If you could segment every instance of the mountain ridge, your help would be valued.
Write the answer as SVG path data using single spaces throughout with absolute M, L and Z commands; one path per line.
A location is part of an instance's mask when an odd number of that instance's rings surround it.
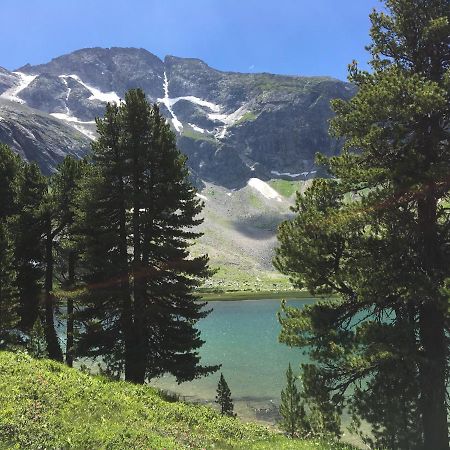
M 0 97 L 25 104 L 32 108 L 49 114 L 81 132 L 91 139 L 95 136 L 94 118 L 102 115 L 106 101 L 119 100 L 129 88 L 141 87 L 151 102 L 157 102 L 176 132 L 181 150 L 188 155 L 191 170 L 201 179 L 231 188 L 242 187 L 253 175 L 266 180 L 283 173 L 294 174 L 308 173 L 304 178 L 315 170 L 314 157 L 317 150 L 331 155 L 339 151 L 339 144 L 328 137 L 327 122 L 332 115 L 329 105 L 330 98 L 348 98 L 353 92 L 351 85 L 329 77 L 307 77 L 261 73 L 245 73 L 216 70 L 198 58 L 182 58 L 168 54 L 163 60 L 145 49 L 113 47 L 109 48 L 94 47 L 59 56 L 44 64 L 23 66 L 13 72 L 0 71 Z M 234 175 L 230 178 L 222 173 L 225 169 Z
M 226 72 L 214 69 L 200 59 L 166 56 L 163 60 L 144 49 L 114 47 L 110 49 L 94 47 L 59 56 L 44 64 L 23 66 L 14 72 L 0 68 L 0 141 L 8 144 L 25 159 L 38 162 L 45 174 L 51 174 L 67 153 L 79 158 L 89 153 L 90 143 L 96 136 L 95 117 L 102 116 L 107 101 L 119 102 L 129 88 L 142 88 L 151 102 L 157 103 L 175 132 L 180 150 L 186 155 L 191 177 L 205 203 L 204 222 L 200 229 L 204 234 L 195 247 L 196 252 L 211 254 L 211 265 L 221 268 L 208 286 L 214 289 L 232 290 L 249 289 L 285 289 L 289 285 L 270 265 L 276 241 L 276 229 L 279 222 L 289 217 L 295 190 L 304 188 L 321 170 L 314 162 L 316 152 L 320 151 L 328 156 L 340 153 L 341 143 L 328 136 L 328 122 L 333 114 L 328 103 L 333 98 L 349 99 L 354 93 L 354 86 L 329 77 L 307 77 L 284 75 Z

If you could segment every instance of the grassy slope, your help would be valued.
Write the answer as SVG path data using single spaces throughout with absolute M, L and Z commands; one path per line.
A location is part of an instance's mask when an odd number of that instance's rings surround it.
M 205 233 L 192 250 L 197 254 L 205 253 L 209 254 L 212 268 L 218 269 L 216 274 L 203 286 L 211 291 L 284 291 L 292 289 L 288 278 L 275 271 L 271 263 L 273 249 L 276 244 L 275 234 L 277 225 L 289 211 L 290 202 L 287 200 L 281 203 L 275 200 L 267 200 L 260 193 L 249 187 L 234 191 L 210 184 L 200 193 L 206 197 L 204 214 L 205 222 L 200 230 Z
M 186 448 L 247 449 L 346 449 L 350 447 L 339 444 L 324 444 L 313 441 L 293 441 L 275 434 L 256 424 L 245 424 L 236 419 L 222 417 L 213 409 L 203 406 L 165 401 L 155 389 L 144 386 L 137 386 L 124 382 L 110 381 L 104 378 L 91 376 L 47 360 L 35 360 L 23 353 L 0 352 L 0 448 L 31 449 L 54 448 L 93 449 L 182 449 Z
M 206 199 L 203 214 L 205 221 L 201 228 L 204 233 L 192 250 L 196 254 L 209 253 L 211 267 L 218 270 L 214 276 L 205 283 L 202 290 L 207 290 L 212 293 L 244 291 L 249 293 L 260 292 L 286 292 L 294 290 L 288 278 L 275 270 L 271 262 L 276 244 L 276 230 L 279 223 L 288 217 L 297 190 L 304 191 L 312 181 L 278 180 L 267 181 L 282 196 L 283 200 L 267 199 L 254 189 L 248 186 L 235 191 L 207 183 L 201 193 Z

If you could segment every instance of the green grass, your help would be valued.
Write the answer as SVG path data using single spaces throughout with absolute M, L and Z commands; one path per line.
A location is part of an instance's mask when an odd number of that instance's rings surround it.
M 199 140 L 212 142 L 216 142 L 215 138 L 211 135 L 202 133 L 188 128 L 184 128 L 183 131 L 182 135 L 185 137 L 195 140 Z
M 0 449 L 7 449 L 144 449 L 273 449 L 313 449 L 322 450 L 351 448 L 341 444 L 326 444 L 314 441 L 292 441 L 257 424 L 245 424 L 234 418 L 221 417 L 214 409 L 204 406 L 166 401 L 158 391 L 146 386 L 138 386 L 123 382 L 112 381 L 102 377 L 89 375 L 48 360 L 36 360 L 23 353 L 0 352 Z
M 234 126 L 241 124 L 245 122 L 251 122 L 257 119 L 257 115 L 251 111 L 249 111 L 245 113 L 234 123 Z
M 264 201 L 262 200 L 261 195 L 259 195 L 255 194 L 257 193 L 249 192 L 248 197 L 248 204 L 252 207 L 258 210 L 263 211 L 264 211 L 265 205 Z
M 268 184 L 272 187 L 281 195 L 288 198 L 292 196 L 299 188 L 300 187 L 300 183 L 296 181 L 292 181 L 280 179 L 269 180 Z
M 242 265 L 238 266 L 224 263 L 217 265 L 211 264 L 211 268 L 218 268 L 217 272 L 207 281 L 201 290 L 212 292 L 232 292 L 243 291 L 260 295 L 261 292 L 279 292 L 292 291 L 293 289 L 288 277 L 277 272 L 273 271 L 267 271 L 255 268 L 251 266 L 251 261 L 248 261 L 248 267 L 245 271 Z M 243 260 L 241 264 L 246 264 Z
M 234 292 L 230 291 L 224 292 L 200 292 L 203 300 L 208 301 L 217 301 L 222 300 L 235 301 L 244 300 L 267 299 L 279 300 L 286 299 L 295 299 L 312 298 L 313 296 L 309 293 L 305 291 L 298 291 L 293 290 L 289 291 L 256 291 L 258 292 L 250 291 L 238 291 Z

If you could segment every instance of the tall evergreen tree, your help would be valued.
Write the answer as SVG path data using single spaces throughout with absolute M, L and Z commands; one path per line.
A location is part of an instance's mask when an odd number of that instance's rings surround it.
M 56 269 L 61 287 L 59 298 L 60 297 L 66 300 L 66 347 L 65 351 L 66 363 L 69 367 L 72 367 L 74 358 L 74 335 L 75 331 L 74 316 L 74 302 L 75 296 L 73 292 L 76 285 L 76 275 L 80 250 L 76 232 L 75 217 L 78 208 L 79 192 L 81 185 L 81 181 L 86 171 L 87 165 L 86 160 L 76 160 L 70 156 L 65 158 L 58 168 L 58 171 L 53 180 L 52 187 L 58 200 L 57 207 L 61 209 L 59 220 L 62 226 L 61 230 L 55 238 L 55 242 L 54 246 L 56 253 Z
M 14 242 L 12 238 L 11 227 L 12 217 L 16 214 L 18 209 L 17 202 L 18 179 L 22 166 L 19 157 L 12 152 L 8 146 L 0 144 L 0 332 L 2 344 L 8 344 L 10 340 L 10 331 L 17 325 L 18 317 L 18 304 L 17 275 L 14 263 Z
M 296 379 L 294 375 L 290 363 L 286 372 L 286 387 L 281 393 L 281 402 L 279 410 L 281 416 L 281 420 L 279 423 L 280 427 L 285 431 L 293 438 L 300 429 L 302 425 L 302 421 L 306 415 L 303 405 L 300 393 L 297 388 L 296 383 Z
M 169 372 L 175 375 L 179 381 L 189 380 L 218 369 L 200 366 L 197 349 L 203 344 L 194 326 L 197 320 L 207 315 L 193 290 L 209 273 L 207 256 L 191 258 L 188 249 L 192 240 L 200 235 L 191 229 L 202 222 L 197 217 L 202 207 L 188 181 L 185 159 L 176 148 L 175 137 L 156 106 L 150 106 L 141 90 L 131 90 L 126 95 L 124 103 L 119 106 L 108 105 L 104 118 L 97 121 L 99 138 L 93 145 L 93 168 L 85 184 L 80 205 L 79 221 L 83 237 L 86 292 L 84 300 L 86 306 L 80 316 L 85 323 L 85 332 L 78 343 L 81 354 L 103 357 L 111 370 L 124 373 L 127 380 L 142 383 L 145 379 Z
M 0 221 L 0 341 L 1 345 L 9 343 L 12 329 L 16 327 L 18 320 L 18 304 L 19 300 L 18 296 L 16 274 L 14 266 L 13 249 L 13 243 L 6 223 Z
M 6 145 L 0 143 L 0 221 L 17 213 L 17 200 L 18 178 L 22 165 L 20 158 Z
M 236 415 L 234 412 L 234 405 L 231 396 L 231 392 L 227 383 L 222 373 L 221 373 L 217 388 L 217 392 L 215 402 L 219 404 L 221 410 L 221 414 L 226 416 L 235 417 Z
M 336 101 L 333 106 L 337 114 L 332 124 L 335 135 L 346 139 L 345 150 L 341 156 L 324 161 L 334 179 L 316 180 L 308 191 L 297 199 L 296 218 L 280 227 L 276 266 L 291 277 L 294 283 L 320 294 L 339 293 L 340 299 L 320 302 L 301 311 L 286 307 L 282 319 L 282 340 L 290 345 L 311 346 L 311 355 L 317 366 L 309 368 L 338 405 L 346 401 L 353 411 L 356 421 L 364 418 L 373 424 L 375 444 L 391 448 L 448 450 L 448 440 L 448 298 L 443 288 L 450 275 L 448 250 L 450 219 L 448 212 L 450 155 L 449 151 L 450 33 L 450 3 L 446 0 L 385 0 L 387 13 L 372 13 L 371 47 L 373 73 L 361 72 L 354 63 L 350 69 L 350 79 L 360 89 L 350 102 Z M 394 396 L 386 381 L 394 378 L 401 394 Z M 356 389 L 351 397 L 347 395 L 350 386 Z
M 47 181 L 36 164 L 24 164 L 18 180 L 18 193 L 17 197 L 18 211 L 13 220 L 12 224 L 14 231 L 15 250 L 14 255 L 20 301 L 20 320 L 19 327 L 26 332 L 30 332 L 39 314 L 39 305 L 42 287 L 43 269 L 43 247 L 42 243 L 43 225 L 40 214 L 45 192 L 47 188 Z
M 43 224 L 45 272 L 44 289 L 44 327 L 48 354 L 51 359 L 63 361 L 64 357 L 57 334 L 55 326 L 55 313 L 56 299 L 53 292 L 55 272 L 55 243 L 62 239 L 63 235 L 75 220 L 75 201 L 82 172 L 80 163 L 67 156 L 58 167 L 56 172 L 48 181 L 48 187 L 45 195 L 41 212 L 41 219 Z

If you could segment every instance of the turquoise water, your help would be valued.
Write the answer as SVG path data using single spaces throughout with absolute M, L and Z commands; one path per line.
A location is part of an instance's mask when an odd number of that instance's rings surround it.
M 244 301 L 225 301 L 209 302 L 208 307 L 213 309 L 210 315 L 198 323 L 202 338 L 205 342 L 200 351 L 203 364 L 222 364 L 221 370 L 230 388 L 235 405 L 235 409 L 241 417 L 271 422 L 276 419 L 281 390 L 285 383 L 285 372 L 290 361 L 295 372 L 299 372 L 299 364 L 307 359 L 298 348 L 291 348 L 278 342 L 280 327 L 276 315 L 281 303 L 276 300 L 246 300 Z M 178 385 L 172 376 L 167 376 L 151 381 L 151 385 L 179 394 L 187 400 L 209 403 L 214 401 L 218 380 L 220 372 L 206 377 Z M 288 305 L 300 307 L 314 300 L 289 300 Z

